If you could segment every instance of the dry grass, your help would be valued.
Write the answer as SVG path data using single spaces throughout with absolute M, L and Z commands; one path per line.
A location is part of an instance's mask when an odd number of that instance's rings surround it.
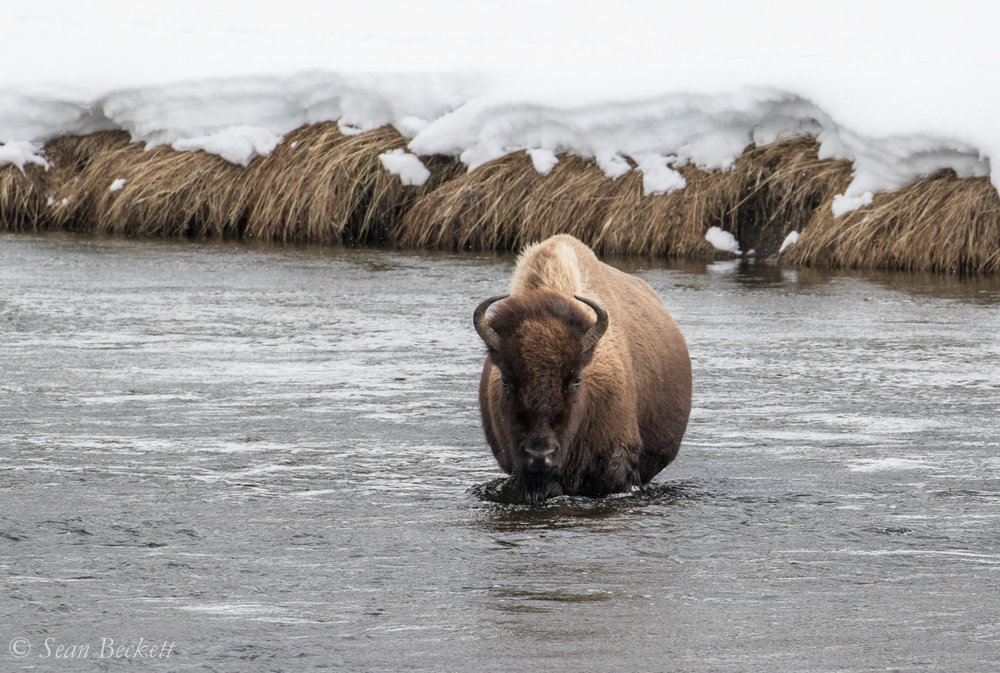
M 142 151 L 142 146 L 131 143 L 128 133 L 121 131 L 108 131 L 82 136 L 65 136 L 52 140 L 45 145 L 44 152 L 50 163 L 46 178 L 46 187 L 48 208 L 45 214 L 47 228 L 86 232 L 91 232 L 96 229 L 98 215 L 96 206 L 98 195 L 90 183 L 94 174 L 92 164 L 105 161 L 107 156 L 126 152 L 137 154 Z M 105 185 L 105 190 L 110 184 L 110 178 Z
M 232 220 L 227 192 L 241 178 L 244 169 L 206 152 L 179 152 L 164 145 L 146 151 L 145 144 L 130 142 L 127 134 L 119 131 L 60 138 L 46 145 L 45 151 L 51 162 L 49 185 L 52 201 L 49 217 L 54 227 L 82 232 L 149 237 L 220 237 L 233 235 L 224 226 Z M 121 181 L 121 188 L 113 191 L 110 186 L 116 181 Z
M 817 209 L 845 189 L 851 180 L 852 168 L 847 160 L 818 159 L 819 144 L 813 137 L 803 136 L 780 141 L 763 147 L 748 147 L 728 171 L 713 174 L 709 188 L 702 198 L 701 214 L 707 227 L 718 226 L 734 235 L 744 251 L 755 250 L 759 260 L 777 253 L 786 235 L 793 231 L 800 231 L 813 217 Z
M 536 172 L 529 157 L 523 153 L 515 153 L 487 163 L 470 172 L 446 183 L 418 199 L 403 217 L 397 235 L 397 241 L 402 247 L 464 250 L 507 250 L 515 247 L 522 236 L 520 212 L 530 192 L 541 179 Z
M 241 180 L 245 169 L 204 151 L 179 152 L 165 145 L 137 153 L 123 152 L 98 160 L 86 177 L 79 182 L 81 188 L 91 190 L 95 201 L 96 220 L 93 232 L 104 234 L 155 237 L 233 237 L 239 233 L 230 226 L 240 218 L 231 211 L 235 202 L 228 196 L 233 186 Z M 124 180 L 121 190 L 111 191 L 111 183 L 116 180 Z
M 513 250 L 556 233 L 572 233 L 602 254 L 702 258 L 718 254 L 703 239 L 708 228 L 716 225 L 736 235 L 743 250 L 756 249 L 759 258 L 775 254 L 786 233 L 805 227 L 821 204 L 846 187 L 852 173 L 849 162 L 817 159 L 818 142 L 803 136 L 760 148 L 749 147 L 730 170 L 708 173 L 691 165 L 679 168 L 687 183 L 684 189 L 661 195 L 642 195 L 642 174 L 634 170 L 613 181 L 595 163 L 564 155 L 548 176 L 537 175 L 526 153 L 514 153 L 488 163 L 419 199 L 401 222 L 399 241 L 402 246 L 450 249 Z
M 831 209 L 831 200 L 824 203 L 804 230 L 798 243 L 787 250 L 782 257 L 790 262 L 803 265 L 851 268 L 870 268 L 972 274 L 1000 274 L 1000 198 L 988 178 L 959 179 L 951 169 L 940 171 L 899 190 L 877 195 L 870 205 L 834 218 Z
M 787 232 L 801 231 L 801 239 L 777 258 L 797 265 L 918 270 L 952 273 L 1000 274 L 1000 198 L 987 178 L 961 179 L 944 170 L 895 192 L 879 194 L 869 206 L 833 219 L 831 201 L 850 184 L 850 162 L 817 158 L 818 142 L 810 137 L 794 138 L 763 147 L 749 147 L 730 170 L 708 173 L 693 166 L 680 167 L 687 187 L 665 195 L 643 195 L 641 172 L 634 170 L 614 181 L 593 162 L 564 154 L 548 176 L 539 176 L 526 152 L 512 153 L 465 173 L 457 159 L 422 156 L 433 177 L 424 187 L 406 187 L 380 164 L 381 153 L 406 147 L 406 139 L 389 126 L 356 135 L 343 135 L 335 123 L 319 123 L 295 129 L 268 157 L 258 158 L 246 169 L 204 152 L 179 152 L 165 146 L 148 150 L 121 131 L 55 139 L 44 147 L 52 167 L 0 168 L 0 228 L 11 230 L 61 229 L 132 236 L 241 238 L 326 244 L 398 244 L 403 247 L 460 250 L 514 250 L 557 233 L 572 233 L 603 255 L 704 258 L 718 255 L 703 238 L 708 227 L 718 226 L 736 235 L 743 250 L 756 249 L 758 258 L 773 256 Z M 121 190 L 109 190 L 115 179 L 124 181 Z
M 565 154 L 548 175 L 538 175 L 528 154 L 519 151 L 487 163 L 418 199 L 401 220 L 398 241 L 402 247 L 460 250 L 514 250 L 557 233 L 569 233 L 586 242 L 600 254 L 667 256 L 696 256 L 712 253 L 704 240 L 704 228 L 686 215 L 694 200 L 687 190 L 649 197 L 642 194 L 642 175 L 634 170 L 615 180 L 607 177 L 594 162 Z M 681 169 L 690 185 L 703 182 L 707 174 L 692 167 Z
M 0 230 L 17 231 L 36 231 L 44 226 L 44 215 L 46 207 L 45 184 L 45 168 L 30 163 L 25 166 L 23 171 L 15 165 L 10 165 L 0 168 Z
M 147 151 L 143 143 L 132 143 L 125 132 L 107 132 L 59 138 L 45 147 L 52 166 L 45 184 L 53 203 L 41 217 L 53 228 L 125 236 L 246 238 L 314 243 L 391 242 L 394 226 L 414 197 L 454 174 L 459 162 L 441 157 L 424 158 L 433 175 L 426 188 L 403 187 L 399 178 L 386 172 L 378 157 L 387 150 L 405 147 L 406 140 L 389 126 L 354 136 L 342 135 L 334 123 L 305 126 L 291 133 L 269 156 L 257 159 L 246 169 L 203 151 L 181 152 L 163 145 Z M 121 189 L 110 190 L 116 180 L 122 181 Z
M 405 148 L 407 140 L 391 127 L 386 126 L 357 135 L 343 135 L 335 123 L 322 123 L 302 127 L 290 133 L 270 155 L 254 162 L 249 169 L 247 178 L 237 193 L 237 198 L 246 205 L 245 237 L 284 242 L 385 244 L 393 241 L 395 227 L 410 202 L 421 192 L 430 189 L 453 172 L 457 162 L 436 157 L 426 161 L 434 177 L 422 188 L 403 187 L 400 178 L 387 172 L 378 157 L 386 151 Z

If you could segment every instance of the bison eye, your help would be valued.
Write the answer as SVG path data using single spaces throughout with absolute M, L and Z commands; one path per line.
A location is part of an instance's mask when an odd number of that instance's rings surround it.
M 513 385 L 511 381 L 506 377 L 501 377 L 501 384 L 504 392 L 508 395 L 510 395 L 513 389 Z
M 568 390 L 573 391 L 578 390 L 580 387 L 582 382 L 580 377 L 576 377 L 571 379 L 567 386 Z

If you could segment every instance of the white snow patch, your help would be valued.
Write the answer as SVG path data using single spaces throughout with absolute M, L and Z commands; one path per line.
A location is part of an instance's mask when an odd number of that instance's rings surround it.
M 856 196 L 849 196 L 846 194 L 836 195 L 833 200 L 831 208 L 835 218 L 864 206 L 870 205 L 873 201 L 874 196 L 873 192 L 869 191 Z
M 109 187 L 109 192 L 116 192 L 120 191 L 125 188 L 126 181 L 125 179 L 119 178 L 113 181 Z
M 247 166 L 255 157 L 268 155 L 281 141 L 282 137 L 262 128 L 253 126 L 232 126 L 207 135 L 177 140 L 172 143 L 172 147 L 179 151 L 203 150 L 218 155 L 232 163 Z
M 783 241 L 780 247 L 779 252 L 783 252 L 789 247 L 794 244 L 798 242 L 800 235 L 798 231 L 793 231 L 788 234 Z
M 395 149 L 381 154 L 379 158 L 384 167 L 391 173 L 399 176 L 403 185 L 412 186 L 422 186 L 430 177 L 430 172 L 416 155 L 408 153 L 401 149 Z
M 543 175 L 549 175 L 559 160 L 555 153 L 550 150 L 544 149 L 529 149 L 527 152 L 533 163 L 536 172 Z
M 675 156 L 666 157 L 655 154 L 647 154 L 635 157 L 638 169 L 643 173 L 643 191 L 645 195 L 652 195 L 668 193 L 686 187 L 686 181 L 682 175 L 668 164 L 678 160 Z
M 0 145 L 0 167 L 11 164 L 15 165 L 23 172 L 26 164 L 32 164 L 39 165 L 48 170 L 49 164 L 45 158 L 41 149 L 36 143 L 25 141 L 14 141 Z
M 613 179 L 617 179 L 628 173 L 632 168 L 626 158 L 617 153 L 598 153 L 596 157 L 596 161 L 598 165 L 607 176 Z
M 731 233 L 724 230 L 719 227 L 711 227 L 706 234 L 705 239 L 716 249 L 735 254 L 740 254 L 740 250 L 738 241 Z

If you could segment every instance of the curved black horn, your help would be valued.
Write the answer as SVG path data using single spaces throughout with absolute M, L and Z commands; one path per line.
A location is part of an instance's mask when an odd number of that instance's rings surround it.
M 609 324 L 609 317 L 607 311 L 595 302 L 591 300 L 578 296 L 574 295 L 575 299 L 587 305 L 594 310 L 597 316 L 596 322 L 583 337 L 583 351 L 587 352 L 593 349 L 606 332 Z
M 476 331 L 489 348 L 494 351 L 498 351 L 500 347 L 500 335 L 491 327 L 490 327 L 486 318 L 486 312 L 490 305 L 509 296 L 505 294 L 491 297 L 485 300 L 478 305 L 474 312 L 473 319 Z

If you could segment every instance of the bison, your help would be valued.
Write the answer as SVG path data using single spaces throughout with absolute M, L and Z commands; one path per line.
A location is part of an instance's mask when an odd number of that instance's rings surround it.
M 653 289 L 645 282 L 602 263 L 590 248 L 572 236 L 560 235 L 526 248 L 517 262 L 509 293 L 484 300 L 474 311 L 474 326 L 488 349 L 478 392 L 485 436 L 500 467 L 519 485 L 529 503 L 536 504 L 558 495 L 598 496 L 641 488 L 676 457 L 689 417 L 691 402 L 691 365 L 684 338 Z

